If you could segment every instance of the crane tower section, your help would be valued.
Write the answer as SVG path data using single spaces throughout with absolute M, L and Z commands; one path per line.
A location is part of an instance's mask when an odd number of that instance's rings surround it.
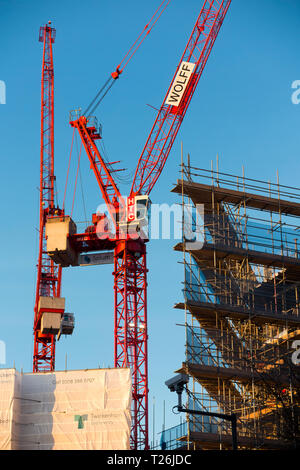
M 62 215 L 62 211 L 55 207 L 54 186 L 55 181 L 54 170 L 54 74 L 52 45 L 55 40 L 56 30 L 50 26 L 50 22 L 40 28 L 39 41 L 43 43 L 43 55 L 41 89 L 41 128 L 40 161 L 39 216 L 39 252 L 37 268 L 37 278 L 34 317 L 34 345 L 33 372 L 53 371 L 55 367 L 55 351 L 56 335 L 60 327 L 61 317 L 64 311 L 64 299 L 60 299 L 61 277 L 62 268 L 54 263 L 48 256 L 47 251 L 45 233 L 45 225 L 48 217 L 55 214 Z

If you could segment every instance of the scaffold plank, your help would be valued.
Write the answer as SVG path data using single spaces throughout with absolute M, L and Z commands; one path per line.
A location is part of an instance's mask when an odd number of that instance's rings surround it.
M 281 325 L 291 324 L 300 325 L 300 317 L 295 315 L 263 311 L 255 311 L 247 310 L 241 306 L 239 308 L 232 305 L 221 305 L 210 303 L 191 301 L 187 302 L 174 304 L 176 309 L 183 309 L 188 308 L 191 314 L 201 323 L 210 318 L 211 318 L 212 314 L 217 314 L 223 317 L 229 317 L 238 320 L 250 320 L 258 324 L 263 324 L 267 323 L 274 324 L 283 324 Z
M 234 190 L 227 188 L 179 180 L 172 190 L 173 193 L 182 194 L 182 192 L 187 196 L 191 198 L 195 204 L 211 204 L 213 192 L 215 203 L 221 203 L 225 202 L 231 204 L 239 205 L 242 203 L 250 208 L 269 211 L 277 213 L 280 211 L 283 214 L 296 216 L 300 216 L 300 203 L 298 203 L 278 198 L 267 197 L 262 195 L 241 191 Z

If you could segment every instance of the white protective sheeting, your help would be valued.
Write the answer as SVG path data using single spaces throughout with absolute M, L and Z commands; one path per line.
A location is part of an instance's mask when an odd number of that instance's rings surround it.
M 11 450 L 15 448 L 17 436 L 16 437 L 15 417 L 19 415 L 21 390 L 20 374 L 14 369 L 0 369 L 0 450 Z
M 1 411 L 6 421 L 6 427 L 0 423 L 0 448 L 55 450 L 70 449 L 79 449 L 88 450 L 107 449 L 112 450 L 129 449 L 129 443 L 131 424 L 131 375 L 129 369 L 97 369 L 95 370 L 63 371 L 52 373 L 26 374 L 19 375 L 16 371 L 10 370 L 12 377 L 5 388 L 5 382 L 0 382 Z M 15 391 L 19 387 L 19 397 Z

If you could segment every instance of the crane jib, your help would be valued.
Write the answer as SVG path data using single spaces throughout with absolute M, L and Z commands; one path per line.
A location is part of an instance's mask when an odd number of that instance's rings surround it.
M 182 61 L 180 65 L 179 69 L 176 75 L 166 100 L 166 104 L 173 106 L 179 107 L 181 101 L 183 97 L 188 84 L 195 67 L 194 63 Z

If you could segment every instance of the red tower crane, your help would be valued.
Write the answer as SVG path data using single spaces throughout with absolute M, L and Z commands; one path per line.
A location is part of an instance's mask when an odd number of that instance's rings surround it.
M 147 285 L 146 242 L 148 241 L 144 226 L 147 222 L 147 209 L 149 202 L 149 195 L 162 171 L 207 61 L 231 2 L 231 0 L 205 0 L 187 44 L 138 162 L 129 197 L 125 200 L 121 194 L 113 177 L 112 163 L 106 163 L 102 157 L 96 144 L 101 135 L 89 110 L 95 108 L 94 102 L 106 94 L 112 83 L 108 81 L 84 114 L 71 120 L 70 124 L 78 131 L 108 210 L 113 226 L 113 232 L 103 231 L 105 224 L 100 215 L 99 231 L 90 230 L 80 235 L 71 230 L 66 235 L 66 250 L 48 249 L 49 256 L 63 266 L 76 265 L 74 254 L 105 250 L 114 250 L 114 367 L 130 367 L 132 374 L 132 420 L 131 447 L 135 449 L 148 449 L 148 400 L 147 315 Z M 121 73 L 119 66 L 112 75 L 112 80 L 117 79 Z M 71 218 L 57 217 L 57 223 L 65 222 Z
M 43 55 L 41 89 L 41 132 L 40 155 L 40 210 L 39 233 L 39 252 L 37 268 L 37 276 L 36 293 L 34 313 L 34 341 L 33 372 L 46 371 L 53 371 L 55 367 L 55 348 L 56 338 L 54 334 L 50 333 L 42 333 L 41 328 L 41 321 L 42 309 L 40 307 L 40 302 L 41 298 L 60 297 L 62 267 L 52 261 L 47 253 L 45 230 L 46 221 L 49 216 L 62 213 L 55 205 L 55 200 L 54 186 L 55 182 L 54 169 L 54 75 L 52 45 L 55 40 L 56 30 L 50 26 L 51 21 L 47 25 L 40 27 L 39 36 L 39 41 L 43 43 Z

